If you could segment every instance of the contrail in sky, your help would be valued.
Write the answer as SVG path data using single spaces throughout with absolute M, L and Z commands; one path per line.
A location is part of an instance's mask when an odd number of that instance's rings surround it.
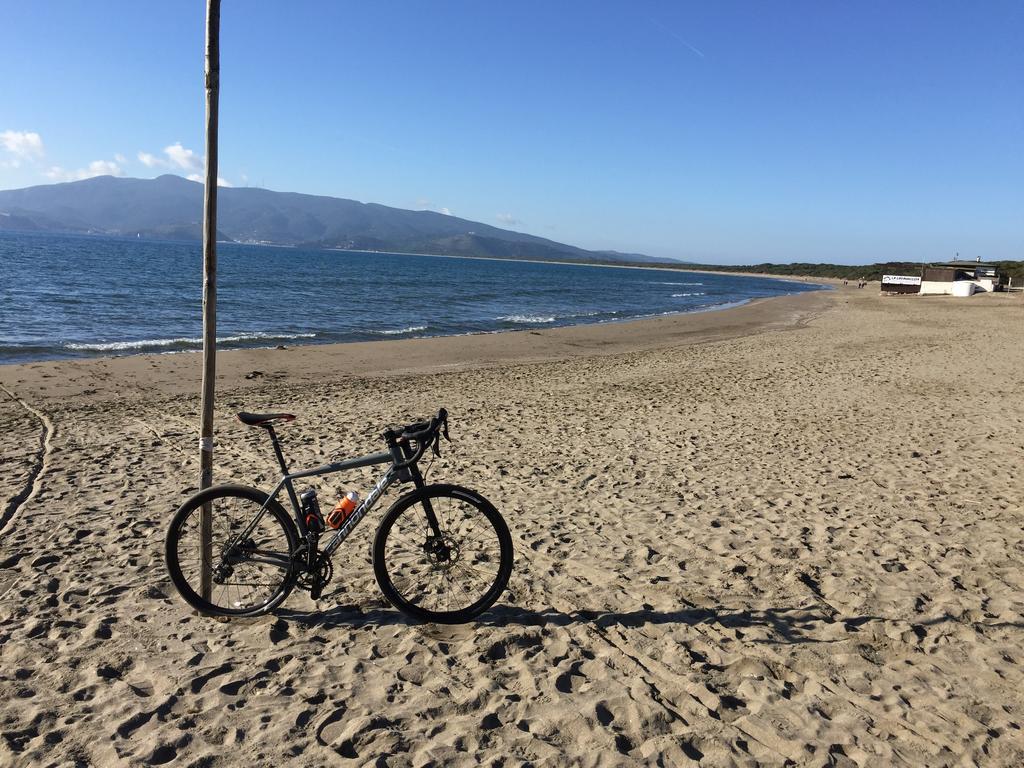
M 687 41 L 667 26 L 656 19 L 650 17 L 650 21 L 658 26 L 702 59 L 706 58 L 704 53 L 699 49 Z

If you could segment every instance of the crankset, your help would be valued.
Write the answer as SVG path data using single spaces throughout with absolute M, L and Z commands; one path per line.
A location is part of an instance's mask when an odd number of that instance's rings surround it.
M 325 560 L 322 566 L 314 571 L 306 570 L 299 573 L 296 580 L 296 586 L 311 593 L 311 597 L 315 599 L 319 598 L 323 589 L 331 580 L 333 576 L 333 566 L 330 560 Z

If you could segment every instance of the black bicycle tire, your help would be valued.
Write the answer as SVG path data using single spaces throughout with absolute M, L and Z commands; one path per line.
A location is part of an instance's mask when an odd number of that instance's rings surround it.
M 466 623 L 476 618 L 493 605 L 505 590 L 513 568 L 514 554 L 511 536 L 507 524 L 493 504 L 480 494 L 464 487 L 447 484 L 435 484 L 412 491 L 400 497 L 386 512 L 377 529 L 373 545 L 373 566 L 376 579 L 381 590 L 388 602 L 403 613 L 421 621 L 448 624 Z M 485 515 L 497 533 L 500 551 L 500 564 L 495 580 L 485 595 L 470 606 L 456 611 L 435 611 L 427 610 L 404 599 L 391 582 L 384 556 L 387 537 L 397 519 L 410 507 L 421 501 L 424 497 L 439 498 L 449 496 L 474 505 Z
M 178 558 L 177 545 L 183 523 L 196 508 L 214 499 L 234 496 L 244 498 L 260 505 L 267 503 L 267 510 L 281 526 L 288 540 L 290 553 L 295 553 L 299 543 L 299 538 L 293 522 L 284 509 L 275 499 L 268 502 L 269 494 L 250 486 L 225 484 L 212 487 L 196 493 L 182 504 L 171 519 L 165 539 L 165 563 L 167 571 L 175 588 L 183 600 L 202 614 L 214 616 L 241 617 L 251 617 L 264 615 L 278 606 L 288 597 L 295 585 L 295 572 L 288 574 L 281 586 L 271 598 L 256 608 L 237 611 L 218 606 L 206 600 L 193 589 L 182 572 Z

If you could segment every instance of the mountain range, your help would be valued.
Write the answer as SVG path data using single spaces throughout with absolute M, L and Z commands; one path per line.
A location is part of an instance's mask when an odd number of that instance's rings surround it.
M 415 211 L 339 198 L 273 191 L 260 188 L 222 188 L 218 192 L 218 240 L 309 248 L 419 253 L 499 258 L 616 263 L 670 262 L 674 260 L 612 251 L 593 251 L 432 211 Z M 201 240 L 204 185 L 171 174 L 152 179 L 142 179 L 101 176 L 79 181 L 0 191 L 0 230 L 33 231 L 97 234 L 168 240 Z

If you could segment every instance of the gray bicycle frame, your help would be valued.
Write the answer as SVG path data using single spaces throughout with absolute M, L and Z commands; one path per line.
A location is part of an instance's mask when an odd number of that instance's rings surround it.
M 293 484 L 294 480 L 318 476 L 387 463 L 392 465 L 378 480 L 366 497 L 336 531 L 324 548 L 320 550 L 320 556 L 312 567 L 317 568 L 335 552 L 391 485 L 396 482 L 414 481 L 419 487 L 424 483 L 415 464 L 396 468 L 409 458 L 401 447 L 396 444 L 389 446 L 389 450 L 324 465 L 311 469 L 289 473 L 275 430 L 269 425 L 263 425 L 270 437 L 276 456 L 284 474 L 245 530 L 233 540 L 238 541 L 249 537 L 266 513 L 269 504 L 276 499 L 282 488 L 286 489 L 303 537 L 308 531 Z M 432 509 L 427 501 L 427 514 L 432 527 L 436 526 Z
M 393 463 L 393 457 L 390 452 L 380 452 L 321 466 L 317 468 L 286 474 L 270 494 L 270 499 L 274 499 L 283 487 L 287 487 L 293 505 L 296 511 L 296 519 L 301 521 L 301 526 L 305 529 L 305 521 L 302 517 L 300 508 L 296 502 L 292 480 L 318 476 L 387 463 Z M 403 470 L 396 471 L 391 466 L 379 479 L 364 499 L 335 532 L 321 552 L 322 558 L 329 558 L 345 540 L 391 485 L 399 480 Z

